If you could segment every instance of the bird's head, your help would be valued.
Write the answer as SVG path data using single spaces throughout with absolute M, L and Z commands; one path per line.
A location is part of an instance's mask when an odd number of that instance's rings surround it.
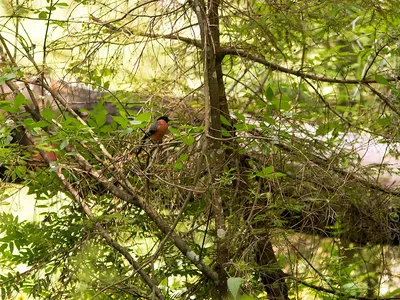
M 169 118 L 166 116 L 162 116 L 158 118 L 157 121 L 160 120 L 164 120 L 167 124 L 169 122 Z

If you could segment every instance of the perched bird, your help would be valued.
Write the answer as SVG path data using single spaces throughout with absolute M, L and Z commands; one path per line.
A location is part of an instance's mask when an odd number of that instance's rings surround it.
M 157 119 L 157 121 L 153 123 L 150 127 L 148 131 L 144 136 L 142 140 L 142 145 L 149 138 L 154 141 L 156 142 L 160 142 L 168 131 L 168 126 L 169 118 L 166 116 L 162 116 Z M 139 155 L 142 150 L 142 146 L 137 150 L 137 155 Z

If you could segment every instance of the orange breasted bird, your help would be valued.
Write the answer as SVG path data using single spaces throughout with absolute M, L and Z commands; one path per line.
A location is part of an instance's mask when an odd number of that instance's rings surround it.
M 144 136 L 142 140 L 142 145 L 149 137 L 152 141 L 159 142 L 160 142 L 168 131 L 168 126 L 169 118 L 166 116 L 162 116 L 157 119 L 157 121 L 153 123 L 150 127 L 148 131 Z M 137 152 L 138 156 L 142 150 L 142 147 L 140 147 Z

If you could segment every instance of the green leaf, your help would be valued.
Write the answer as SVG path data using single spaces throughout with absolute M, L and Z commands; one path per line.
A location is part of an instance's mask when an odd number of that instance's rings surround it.
M 234 113 L 237 119 L 241 121 L 245 122 L 245 120 L 246 120 L 244 115 L 238 112 L 236 112 Z
M 244 280 L 243 278 L 233 277 L 232 278 L 228 278 L 227 283 L 228 288 L 232 295 L 235 300 L 239 298 L 239 290 L 241 285 Z
M 181 155 L 177 160 L 178 162 L 185 161 L 187 160 L 189 156 L 187 155 L 189 154 L 184 153 L 186 154 Z
M 95 114 L 95 120 L 98 127 L 99 127 L 103 126 L 106 122 L 107 117 L 107 113 L 106 111 L 102 111 L 100 112 Z
M 269 124 L 274 125 L 275 124 L 275 120 L 270 117 L 265 117 L 264 120 Z
M 321 124 L 316 131 L 315 135 L 318 136 L 324 136 L 328 134 L 329 132 L 333 130 L 333 129 L 330 123 L 323 123 L 325 124 Z
M 43 109 L 42 114 L 43 118 L 51 122 L 54 117 L 54 115 L 52 109 L 48 108 L 44 108 L 46 109 Z
M 23 244 L 20 238 L 16 238 L 14 241 L 15 247 L 16 247 L 19 252 L 22 244 Z
M 230 132 L 225 129 L 223 129 L 221 130 L 222 136 L 227 137 L 231 137 L 232 136 Z
M 378 124 L 382 126 L 386 126 L 392 124 L 392 121 L 390 117 L 388 116 L 386 116 L 386 117 L 378 119 L 376 122 Z
M 265 93 L 265 95 L 267 100 L 272 101 L 273 97 L 274 97 L 274 93 L 271 87 L 269 85 Z
M 47 17 L 48 13 L 44 11 L 43 11 L 41 12 L 40 12 L 38 16 L 40 20 L 41 19 L 47 19 Z
M 385 294 L 385 298 L 389 298 L 391 297 L 400 295 L 400 288 L 398 288 L 392 291 L 387 294 Z
M 29 102 L 22 93 L 19 93 L 19 94 L 15 96 L 14 101 L 14 106 L 18 108 L 19 108 L 23 105 L 26 104 L 30 103 Z
M 390 83 L 381 75 L 376 74 L 375 77 L 375 81 L 376 79 L 377 83 L 385 85 L 390 85 Z
M 21 166 L 17 166 L 14 168 L 14 172 L 13 175 L 15 175 L 21 178 L 23 178 L 26 174 L 27 170 L 26 166 L 25 166 L 19 165 Z
M 117 123 L 123 128 L 126 128 L 127 127 L 129 123 L 128 119 L 121 116 L 112 116 L 112 119 Z
M 225 116 L 221 115 L 220 115 L 220 119 L 222 123 L 223 124 L 228 126 L 232 126 L 233 125 L 229 122 L 230 121 L 225 118 Z
M 274 106 L 279 109 L 285 111 L 289 111 L 291 108 L 291 106 L 288 100 L 280 99 L 274 99 L 272 102 L 273 106 Z
M 236 123 L 235 126 L 236 131 L 238 132 L 242 131 L 246 131 L 247 127 L 246 124 L 240 123 Z
M 169 126 L 169 131 L 176 137 L 180 137 L 180 133 L 176 128 L 170 127 Z
M 344 106 L 339 105 L 335 106 L 335 109 L 339 111 L 345 112 L 349 112 L 351 111 L 351 107 L 347 106 Z
M 97 123 L 93 120 L 90 118 L 86 121 L 87 123 L 90 127 L 96 127 L 97 125 Z
M 9 242 L 9 248 L 11 253 L 13 253 L 14 248 L 14 244 L 11 240 L 11 242 Z
M 103 126 L 102 126 L 100 131 L 104 133 L 114 133 L 115 131 L 115 127 L 114 129 L 112 125 L 116 125 L 114 124 L 108 124 Z
M 184 143 L 189 146 L 190 146 L 194 143 L 195 139 L 192 135 L 187 135 L 185 136 L 184 136 L 181 138 Z
M 259 100 L 261 99 L 256 98 L 255 101 L 255 103 L 257 108 L 261 108 L 265 107 L 267 103 L 263 101 Z
M 279 172 L 275 172 L 268 178 L 277 178 L 286 177 L 287 175 L 283 173 Z
M 4 84 L 5 82 L 13 79 L 16 78 L 16 74 L 12 73 L 5 73 L 7 74 L 0 75 L 0 85 Z
M 279 172 L 275 172 L 273 166 L 267 166 L 269 167 L 265 167 L 263 170 L 256 173 L 257 176 L 263 178 L 271 179 L 275 179 L 287 176 L 286 174 Z
M 149 122 L 150 118 L 151 120 L 152 114 L 149 112 L 145 112 L 147 113 L 143 113 L 136 116 L 134 120 L 137 121 L 141 121 L 141 123 L 144 122 Z
M 263 170 L 264 175 L 265 174 L 269 174 L 273 172 L 274 172 L 274 167 L 272 166 L 267 166 L 269 167 L 265 167 Z
M 61 142 L 60 146 L 60 150 L 62 150 L 69 145 L 69 139 L 65 139 Z
M 14 113 L 18 113 L 19 111 L 20 110 L 16 107 L 15 107 L 13 102 L 6 100 L 2 100 L 4 101 L 0 101 L 0 108 L 5 111 L 7 112 Z
M 179 161 L 177 161 L 174 166 L 174 171 L 180 171 L 182 169 L 183 165 L 183 163 Z
M 361 291 L 357 284 L 353 282 L 348 282 L 350 283 L 343 284 L 341 287 L 342 291 L 343 289 L 345 293 L 352 296 L 358 296 Z
M 36 122 L 32 128 L 43 128 L 50 125 L 49 122 L 46 121 L 46 120 L 43 120 Z

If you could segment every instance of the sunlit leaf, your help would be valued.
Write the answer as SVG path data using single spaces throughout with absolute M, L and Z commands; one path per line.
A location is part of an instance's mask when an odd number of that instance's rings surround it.
M 112 119 L 119 124 L 122 128 L 126 128 L 127 127 L 129 123 L 128 119 L 121 116 L 112 116 Z
M 187 135 L 185 136 L 184 136 L 181 138 L 184 143 L 189 146 L 190 146 L 194 143 L 195 139 L 192 135 Z
M 136 116 L 135 116 L 134 120 L 137 121 L 146 122 L 150 121 L 150 120 L 152 116 L 153 115 L 149 112 L 145 112 L 147 113 L 142 113 Z
M 38 15 L 39 19 L 47 19 L 47 17 L 48 13 L 44 11 L 41 11 Z
M 42 115 L 46 120 L 50 121 L 54 118 L 54 114 L 52 110 L 53 109 L 47 108 L 45 108 L 44 110 L 43 108 Z
M 232 295 L 234 300 L 238 299 L 240 287 L 244 280 L 243 278 L 233 277 L 229 278 L 228 277 L 227 284 L 228 288 Z
M 60 150 L 62 150 L 69 145 L 69 139 L 63 139 L 60 145 Z
M 107 116 L 105 111 L 103 111 L 101 112 L 94 115 L 96 116 L 94 116 L 97 126 L 99 127 L 103 126 L 106 122 L 107 118 Z
M 15 96 L 14 101 L 14 106 L 18 108 L 22 106 L 23 105 L 28 104 L 29 102 L 22 93 L 19 93 L 19 94 Z

